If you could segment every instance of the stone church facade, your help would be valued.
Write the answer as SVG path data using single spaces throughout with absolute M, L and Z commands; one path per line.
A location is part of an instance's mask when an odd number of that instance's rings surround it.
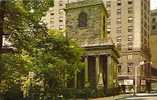
M 106 21 L 107 15 L 106 10 L 101 0 L 87 0 L 83 1 L 77 2 L 67 4 L 65 9 L 66 13 L 66 35 L 68 39 L 71 39 L 77 42 L 79 46 L 83 48 L 85 51 L 84 55 L 81 60 L 85 62 L 85 67 L 83 72 L 83 76 L 81 76 L 81 82 L 78 77 L 75 77 L 77 81 L 73 81 L 75 85 L 74 87 L 76 88 L 85 87 L 89 87 L 97 90 L 99 89 L 103 89 L 105 94 L 109 94 L 114 91 L 111 91 L 118 86 L 117 76 L 118 72 L 118 67 L 119 63 L 118 62 L 119 54 L 116 49 L 114 45 L 110 40 L 108 35 L 106 32 Z

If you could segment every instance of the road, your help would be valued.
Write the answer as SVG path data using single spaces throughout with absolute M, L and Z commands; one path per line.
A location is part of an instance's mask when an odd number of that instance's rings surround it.
M 137 94 L 136 95 L 136 96 L 131 95 L 133 94 L 119 95 L 121 96 L 107 97 L 102 98 L 88 99 L 91 100 L 157 100 L 157 93 L 139 93 Z
M 130 96 L 122 98 L 116 99 L 119 100 L 157 100 L 157 93 L 152 93 L 150 94 L 144 93 L 142 94 L 138 94 L 135 96 Z

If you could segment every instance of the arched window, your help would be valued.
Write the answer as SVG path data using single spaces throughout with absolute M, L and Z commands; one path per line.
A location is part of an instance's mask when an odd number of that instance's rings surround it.
M 85 12 L 81 12 L 79 15 L 78 23 L 79 21 L 79 27 L 86 27 L 87 25 L 87 14 Z

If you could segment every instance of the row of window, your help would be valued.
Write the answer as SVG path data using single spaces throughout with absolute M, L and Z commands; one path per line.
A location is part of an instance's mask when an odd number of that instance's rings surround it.
M 131 6 L 132 7 L 128 7 L 128 14 L 133 14 L 133 7 Z M 121 15 L 122 11 L 121 8 L 118 8 L 116 12 L 118 14 L 116 15 Z M 111 16 L 111 12 L 110 8 L 107 8 L 108 15 Z
M 127 63 L 127 73 L 131 75 L 132 75 L 135 67 L 133 65 L 135 64 L 131 62 L 129 63 Z M 119 74 L 120 73 L 122 72 L 122 68 L 120 67 L 118 70 Z M 140 66 L 141 70 L 145 70 L 143 69 L 145 68 L 141 67 Z M 142 73 L 144 73 L 143 71 Z M 141 72 L 140 71 L 140 73 L 141 73 Z
M 131 33 L 133 32 L 133 25 L 128 25 L 128 32 Z M 120 26 L 118 26 L 116 32 L 118 34 L 120 34 L 122 31 L 122 27 Z M 107 32 L 110 33 L 111 31 L 111 27 L 109 26 L 107 26 Z
M 128 42 L 128 50 L 133 50 L 133 42 Z M 119 42 L 117 42 L 117 47 L 120 51 L 122 47 L 122 44 Z
M 134 63 L 130 62 L 128 63 L 127 64 L 127 73 L 129 74 L 133 74 L 134 66 L 133 68 Z M 122 68 L 120 66 L 119 71 L 120 74 L 122 72 Z M 130 56 L 129 54 L 128 56 Z M 132 55 L 131 56 L 132 58 Z
M 106 2 L 106 6 L 108 7 L 111 7 L 111 1 L 109 0 Z M 121 6 L 122 5 L 122 1 L 121 0 L 117 0 L 117 6 Z M 129 5 L 133 4 L 133 0 L 128 0 L 128 5 Z
M 154 25 L 152 25 L 152 30 L 156 30 L 157 28 L 156 22 L 157 24 L 156 18 L 152 18 L 152 23 L 154 23 Z

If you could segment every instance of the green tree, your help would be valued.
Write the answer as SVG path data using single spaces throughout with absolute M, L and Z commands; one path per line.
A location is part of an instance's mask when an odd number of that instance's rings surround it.
M 3 24 L 3 30 L 5 33 L 9 33 L 9 40 L 12 44 L 12 45 L 15 50 L 14 52 L 1 53 L 0 57 L 1 69 L 1 82 L 0 87 L 1 93 L 4 93 L 10 96 L 15 95 L 15 98 L 19 96 L 22 91 L 24 95 L 29 96 L 33 93 L 29 93 L 38 91 L 42 92 L 44 96 L 54 97 L 61 93 L 65 83 L 74 76 L 75 71 L 81 68 L 84 65 L 79 61 L 83 51 L 72 41 L 65 38 L 61 33 L 54 30 L 48 31 L 45 24 L 41 20 L 42 17 L 48 9 L 52 4 L 54 0 L 9 0 L 5 2 L 5 7 L 1 11 L 5 12 Z M 33 79 L 28 76 L 28 72 L 32 72 L 36 75 Z M 14 94 L 16 90 L 18 93 Z

